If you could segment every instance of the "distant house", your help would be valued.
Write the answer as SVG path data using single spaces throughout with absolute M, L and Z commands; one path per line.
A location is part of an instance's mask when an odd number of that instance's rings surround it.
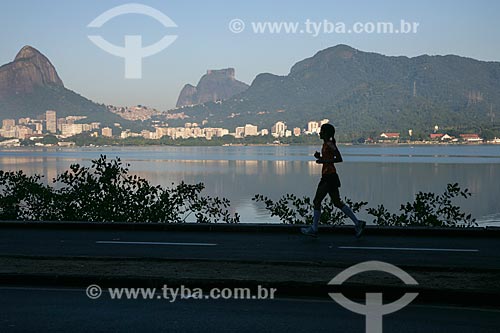
M 431 134 L 430 135 L 430 139 L 433 140 L 437 140 L 441 139 L 444 135 L 445 134 L 439 133 L 433 133 Z
M 482 142 L 483 140 L 484 139 L 480 138 L 478 134 L 460 134 L 461 139 L 467 142 Z
M 379 136 L 382 138 L 387 139 L 398 139 L 400 137 L 400 133 L 383 133 Z
M 379 137 L 379 142 L 395 142 L 399 140 L 400 134 L 401 133 L 393 133 L 385 132 L 387 133 L 382 133 Z
M 436 140 L 445 141 L 449 141 L 454 139 L 455 138 L 447 134 L 437 133 L 433 133 L 431 134 L 430 135 L 430 139 L 433 141 L 438 141 Z

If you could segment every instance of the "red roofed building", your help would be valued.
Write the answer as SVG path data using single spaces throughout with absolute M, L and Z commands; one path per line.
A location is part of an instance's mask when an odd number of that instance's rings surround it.
M 460 134 L 460 136 L 464 141 L 471 142 L 482 142 L 483 140 L 484 139 L 480 138 L 478 134 Z
M 445 135 L 444 134 L 438 133 L 433 133 L 431 134 L 430 135 L 430 139 L 432 140 L 436 140 L 441 138 Z
M 400 133 L 393 133 L 385 132 L 387 133 L 382 133 L 379 137 L 379 142 L 383 142 L 392 143 L 398 142 L 400 135 Z
M 387 139 L 398 139 L 400 137 L 400 133 L 383 133 L 379 136 L 382 138 Z

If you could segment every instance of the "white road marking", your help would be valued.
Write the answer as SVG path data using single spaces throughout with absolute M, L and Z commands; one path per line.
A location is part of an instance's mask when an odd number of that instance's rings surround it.
M 186 243 L 178 242 L 180 243 L 174 242 L 138 242 L 116 241 L 96 241 L 96 243 L 101 244 L 120 244 L 141 245 L 161 245 L 182 246 L 216 246 L 219 244 L 209 243 Z
M 412 248 L 384 247 L 366 247 L 344 246 L 340 246 L 337 248 L 342 249 L 352 249 L 373 250 L 389 250 L 410 251 L 429 251 L 450 252 L 479 252 L 479 250 L 477 249 L 457 249 L 435 248 Z

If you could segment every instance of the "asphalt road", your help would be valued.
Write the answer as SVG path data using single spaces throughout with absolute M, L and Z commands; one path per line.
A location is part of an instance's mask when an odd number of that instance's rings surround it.
M 140 257 L 182 259 L 252 260 L 261 261 L 297 261 L 330 262 L 353 264 L 368 260 L 378 260 L 397 265 L 475 268 L 500 268 L 499 239 L 495 238 L 383 236 L 369 234 L 357 240 L 353 235 L 339 234 L 324 234 L 316 239 L 298 234 L 276 233 L 205 232 L 153 231 L 66 230 L 50 229 L 2 228 L 0 232 L 0 255 L 74 256 L 127 257 Z
M 183 300 L 171 302 L 160 299 L 112 300 L 106 292 L 97 300 L 90 300 L 83 289 L 20 287 L 0 287 L 0 332 L 117 332 L 121 331 L 162 332 L 267 332 L 365 332 L 365 317 L 348 311 L 333 301 L 324 300 L 281 299 L 271 300 Z M 440 306 L 409 305 L 401 310 L 383 317 L 383 332 L 430 332 L 445 332 L 476 333 L 497 332 L 500 325 L 500 311 L 492 309 L 459 308 Z

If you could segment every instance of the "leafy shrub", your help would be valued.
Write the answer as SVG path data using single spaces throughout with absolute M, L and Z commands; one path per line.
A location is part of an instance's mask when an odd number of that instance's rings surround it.
M 381 204 L 376 208 L 367 208 L 368 214 L 375 216 L 375 223 L 382 226 L 419 226 L 442 227 L 454 227 L 459 226 L 468 227 L 477 226 L 476 220 L 470 214 L 466 215 L 459 207 L 453 204 L 451 199 L 460 196 L 464 198 L 469 198 L 472 194 L 466 189 L 462 190 L 457 183 L 453 184 L 448 184 L 446 190 L 443 194 L 439 195 L 430 192 L 426 193 L 422 192 L 417 193 L 415 201 L 407 203 L 401 206 L 399 215 L 391 213 Z
M 471 214 L 466 215 L 460 208 L 452 203 L 452 199 L 459 196 L 468 198 L 472 195 L 467 189 L 463 190 L 456 183 L 447 185 L 446 191 L 440 195 L 418 192 L 414 202 L 409 202 L 401 206 L 399 215 L 389 212 L 382 204 L 375 208 L 366 208 L 367 213 L 375 217 L 374 223 L 380 226 L 419 226 L 442 227 L 467 227 L 478 226 Z M 252 200 L 264 203 L 271 216 L 278 216 L 283 223 L 290 224 L 311 224 L 313 217 L 313 205 L 309 197 L 298 198 L 292 194 L 285 194 L 276 202 L 258 193 Z M 320 224 L 335 225 L 343 225 L 346 217 L 340 210 L 336 210 L 331 200 L 322 203 L 321 211 Z M 345 202 L 357 214 L 368 202 L 353 202 L 345 197 Z
M 29 220 L 38 219 L 36 220 L 50 219 L 54 216 L 57 205 L 54 201 L 53 189 L 39 182 L 43 176 L 38 175 L 30 176 L 26 175 L 23 171 L 11 172 L 5 172 L 0 169 L 0 187 L 1 191 L 0 198 L 0 220 Z
M 256 194 L 252 200 L 258 202 L 263 202 L 271 215 L 279 217 L 282 222 L 286 224 L 311 224 L 313 220 L 313 205 L 309 197 L 299 198 L 293 194 L 286 194 L 277 201 L 276 202 L 260 194 Z M 322 203 L 320 220 L 320 224 L 335 225 L 344 225 L 346 217 L 344 213 L 338 210 L 334 210 L 334 206 L 330 199 Z M 362 202 L 354 203 L 349 199 L 345 197 L 345 202 L 355 213 L 360 211 L 362 207 L 368 203 L 366 202 Z
M 92 161 L 91 167 L 86 167 L 75 164 L 71 165 L 69 170 L 57 176 L 53 181 L 55 188 L 42 184 L 40 175 L 28 176 L 21 171 L 15 172 L 0 171 L 0 220 L 46 220 L 118 222 L 150 222 L 183 223 L 193 214 L 197 222 L 216 222 L 221 221 L 229 223 L 239 222 L 239 214 L 231 215 L 228 210 L 230 202 L 224 198 L 201 196 L 201 191 L 205 188 L 202 183 L 191 185 L 182 182 L 176 186 L 164 188 L 152 185 L 145 179 L 129 174 L 128 165 L 124 165 L 119 158 L 107 162 L 106 155 L 101 155 L 99 159 Z

